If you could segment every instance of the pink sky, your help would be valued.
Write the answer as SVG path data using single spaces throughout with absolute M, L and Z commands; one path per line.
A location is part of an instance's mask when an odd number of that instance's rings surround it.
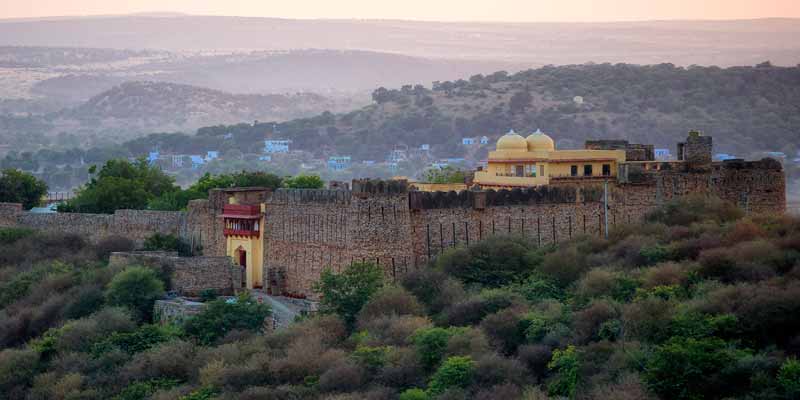
M 800 0 L 548 0 L 291 0 L 40 0 L 0 0 L 0 18 L 140 13 L 145 12 L 178 12 L 192 14 L 249 16 L 256 17 L 402 19 L 456 21 L 464 20 L 477 21 L 610 21 L 666 19 L 734 19 L 776 17 L 800 17 Z

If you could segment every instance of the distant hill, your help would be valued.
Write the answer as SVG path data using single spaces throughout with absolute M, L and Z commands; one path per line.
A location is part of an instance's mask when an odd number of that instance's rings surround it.
M 462 137 L 486 135 L 495 139 L 512 128 L 524 133 L 539 129 L 552 134 L 561 148 L 580 147 L 587 138 L 619 138 L 671 148 L 692 129 L 699 129 L 714 137 L 716 150 L 746 156 L 753 152 L 772 150 L 795 154 L 800 143 L 800 68 L 775 67 L 765 64 L 754 67 L 738 67 L 723 69 L 712 67 L 679 68 L 669 64 L 648 66 L 598 64 L 540 68 L 512 74 L 500 72 L 489 75 L 475 75 L 466 80 L 436 82 L 432 89 L 409 85 L 399 89 L 378 89 L 373 94 L 374 104 L 350 113 L 335 115 L 328 114 L 277 124 L 281 136 L 294 140 L 295 146 L 322 153 L 350 154 L 359 159 L 383 159 L 389 150 L 398 146 L 416 147 L 424 143 L 433 144 L 439 156 L 461 156 L 467 153 L 459 144 Z M 271 132 L 272 124 L 258 124 L 215 129 L 216 134 L 234 131 Z
M 126 49 L 159 49 L 175 51 L 218 50 L 262 50 L 323 49 L 364 50 L 430 58 L 516 62 L 524 62 L 533 66 L 575 64 L 589 62 L 652 64 L 668 62 L 678 65 L 750 65 L 768 59 L 777 65 L 794 65 L 800 62 L 800 19 L 767 19 L 720 21 L 652 21 L 596 23 L 450 23 L 388 20 L 306 20 L 205 16 L 134 16 L 81 17 L 37 20 L 0 20 L 0 45 L 87 47 Z
M 127 82 L 99 94 L 77 107 L 59 112 L 56 124 L 63 120 L 77 120 L 82 126 L 144 132 L 159 131 L 191 130 L 205 125 L 258 120 L 281 121 L 330 110 L 336 110 L 336 104 L 322 96 L 311 93 L 259 95 L 232 94 L 216 90 L 181 84 L 158 82 Z

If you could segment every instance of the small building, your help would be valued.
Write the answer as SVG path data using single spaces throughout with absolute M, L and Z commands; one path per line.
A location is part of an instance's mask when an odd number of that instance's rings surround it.
M 388 157 L 387 161 L 392 162 L 398 162 L 406 160 L 408 158 L 405 150 L 396 149 L 391 151 Z
M 480 139 L 480 143 L 481 145 L 485 145 L 489 143 L 489 138 L 486 136 L 482 136 Z
M 172 168 L 181 168 L 183 165 L 184 157 L 186 156 L 182 155 L 173 155 L 171 156 L 172 160 Z
M 147 158 L 148 164 L 153 165 L 156 163 L 160 156 L 160 153 L 157 151 L 152 151 L 151 153 L 150 151 Z
M 207 161 L 211 161 L 219 158 L 219 152 L 217 151 L 207 151 L 207 153 L 205 159 Z
M 264 150 L 265 153 L 288 153 L 291 140 L 283 139 L 276 140 L 264 140 L 265 145 Z
M 735 159 L 737 158 L 736 156 L 725 153 L 717 153 L 715 154 L 714 155 L 714 159 L 718 161 L 723 161 Z
M 475 172 L 474 182 L 482 187 L 508 188 L 521 187 L 530 187 L 549 184 L 552 178 L 587 179 L 606 179 L 616 176 L 618 165 L 626 161 L 626 149 L 610 149 L 556 150 L 553 139 L 538 130 L 525 138 L 512 130 L 497 141 L 496 150 L 490 152 L 486 169 Z
M 328 169 L 334 171 L 339 171 L 349 169 L 351 164 L 351 156 L 331 156 L 328 160 L 327 165 Z
M 423 144 L 420 146 L 420 150 L 423 151 L 429 151 L 430 149 L 430 144 Z
M 663 148 L 657 148 L 655 149 L 654 150 L 654 157 L 656 160 L 665 161 L 670 160 L 672 156 L 669 149 Z
M 192 167 L 192 169 L 197 169 L 202 166 L 205 162 L 204 158 L 202 156 L 198 155 L 190 155 L 189 157 L 191 161 Z
M 472 138 L 464 137 L 466 138 L 462 138 L 462 145 L 468 146 L 473 145 L 474 145 L 477 143 L 477 139 L 476 138 Z

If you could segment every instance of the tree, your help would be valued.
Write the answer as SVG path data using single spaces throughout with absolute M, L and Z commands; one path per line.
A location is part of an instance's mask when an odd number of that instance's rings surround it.
M 535 251 L 528 248 L 527 243 L 521 238 L 502 236 L 496 236 L 482 241 L 468 247 L 458 247 L 448 250 L 437 259 L 436 264 L 441 269 L 468 284 L 478 284 L 491 287 L 497 287 L 525 279 L 540 260 Z
M 466 387 L 471 383 L 473 374 L 476 365 L 470 356 L 454 356 L 448 358 L 437 370 L 432 377 L 428 389 L 429 393 L 435 396 L 441 394 L 449 388 L 454 387 Z
M 466 175 L 464 171 L 449 166 L 442 168 L 431 168 L 425 171 L 425 177 L 424 175 L 425 182 L 442 184 L 447 183 L 465 183 Z
M 558 375 L 548 384 L 548 390 L 551 395 L 565 396 L 570 398 L 574 398 L 576 392 L 578 380 L 579 362 L 577 354 L 574 346 L 570 345 L 564 350 L 558 349 L 554 350 L 552 358 L 547 367 Z
M 109 304 L 122 306 L 130 309 L 140 321 L 146 321 L 151 319 L 154 301 L 164 296 L 164 284 L 153 270 L 143 267 L 137 266 L 133 266 L 115 275 L 108 285 L 106 292 L 106 296 Z
M 320 189 L 324 187 L 324 183 L 320 177 L 315 175 L 298 175 L 294 177 L 286 179 L 283 183 L 285 188 L 302 189 Z
M 347 267 L 344 271 L 338 274 L 334 272 L 329 268 L 323 271 L 318 282 L 314 286 L 314 290 L 321 294 L 320 305 L 320 311 L 339 315 L 352 330 L 359 312 L 369 300 L 383 285 L 383 272 L 379 266 L 368 262 L 356 262 Z
M 39 205 L 43 196 L 47 194 L 47 186 L 44 182 L 29 174 L 16 169 L 4 169 L 0 178 L 0 202 L 22 203 L 24 208 L 27 210 Z
M 269 306 L 258 302 L 246 291 L 233 300 L 221 298 L 208 302 L 204 311 L 199 314 L 188 319 L 184 324 L 184 329 L 187 334 L 195 338 L 201 343 L 207 345 L 212 343 L 234 330 L 244 330 L 257 332 L 263 330 L 265 319 L 272 314 Z
M 80 190 L 75 198 L 60 206 L 58 211 L 71 212 L 104 213 L 112 213 L 119 209 L 145 209 L 150 201 L 156 198 L 180 190 L 174 184 L 174 180 L 156 167 L 150 166 L 145 160 L 141 159 L 132 163 L 126 160 L 110 160 L 102 167 L 95 177 Z M 90 168 L 90 173 L 95 172 Z

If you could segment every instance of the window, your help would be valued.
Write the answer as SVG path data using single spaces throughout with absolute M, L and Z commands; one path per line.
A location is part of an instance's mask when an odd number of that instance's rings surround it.
M 611 168 L 610 164 L 603 164 L 602 169 L 602 175 L 605 176 L 610 176 L 611 174 Z
M 542 175 L 540 176 L 545 176 L 545 167 L 544 165 L 540 165 L 539 168 L 539 173 Z
M 584 165 L 583 174 L 585 176 L 592 176 L 593 174 L 593 172 L 592 165 Z
M 578 168 L 576 165 L 572 165 L 570 168 L 570 175 L 573 176 L 573 177 L 578 175 Z
M 516 165 L 515 168 L 514 172 L 514 176 L 519 177 L 523 177 L 524 175 L 524 165 Z
M 529 176 L 532 177 L 536 177 L 537 175 L 537 169 L 536 165 L 533 165 L 529 166 Z

